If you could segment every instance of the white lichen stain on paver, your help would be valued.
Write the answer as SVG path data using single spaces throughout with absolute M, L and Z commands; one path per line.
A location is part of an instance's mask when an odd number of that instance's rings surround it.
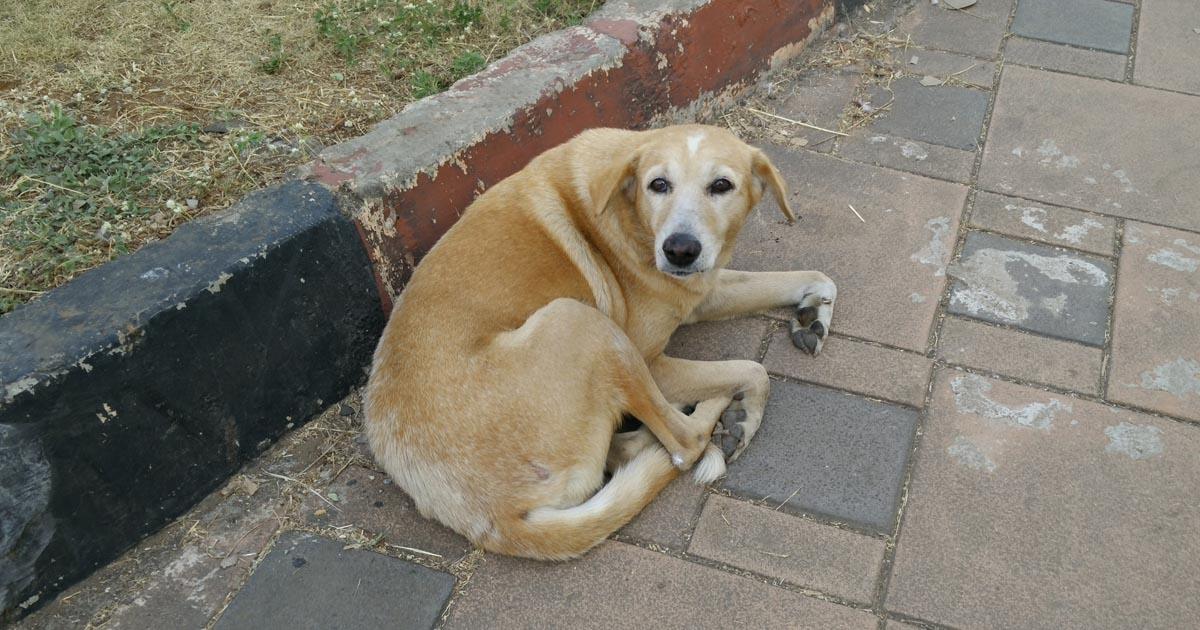
M 1174 250 L 1163 248 L 1147 257 L 1147 260 L 1178 271 L 1187 272 L 1195 272 L 1200 266 L 1200 260 L 1194 259 L 1186 256 Z
M 1055 235 L 1055 238 L 1074 244 L 1080 244 L 1082 238 L 1086 236 L 1089 231 L 1094 228 L 1104 228 L 1103 224 L 1091 218 L 1085 218 L 1082 223 L 1065 227 L 1060 233 Z
M 931 240 L 920 250 L 910 257 L 913 261 L 934 267 L 934 277 L 940 277 L 945 275 L 945 262 L 947 255 L 947 251 L 944 240 L 949 231 L 950 218 L 946 217 L 936 217 L 927 221 L 925 227 L 932 232 Z
M 987 395 L 993 385 L 978 375 L 963 375 L 951 380 L 951 388 L 954 394 L 955 405 L 959 412 L 970 413 L 986 419 L 998 421 L 1010 426 L 1050 431 L 1057 412 L 1063 411 L 1072 412 L 1072 406 L 1052 397 L 1048 402 L 1032 402 L 1020 407 L 1010 407 L 990 399 Z
M 1108 427 L 1103 431 L 1109 440 L 1105 452 L 1123 454 L 1135 460 L 1143 460 L 1162 455 L 1164 448 L 1160 428 L 1150 425 L 1138 425 L 1122 422 L 1117 425 Z
M 1065 154 L 1062 150 L 1058 148 L 1054 140 L 1045 138 L 1037 150 L 1038 154 L 1043 157 L 1038 162 L 1043 165 L 1050 165 L 1052 162 L 1058 169 L 1067 168 L 1075 168 L 1080 165 L 1080 161 L 1076 156 Z
M 1107 273 L 1092 263 L 1066 256 L 1051 257 L 1025 252 L 985 248 L 972 253 L 966 260 L 958 264 L 951 270 L 951 274 L 966 285 L 952 293 L 951 303 L 965 308 L 972 314 L 986 313 L 1010 322 L 1021 322 L 1029 317 L 1030 301 L 1018 293 L 1018 283 L 1007 270 L 1007 263 L 1021 261 L 1036 269 L 1047 278 L 1070 284 L 1086 284 L 1094 286 L 1104 286 L 1108 281 Z
M 925 296 L 915 292 L 910 294 L 909 299 L 915 304 L 923 304 L 926 300 Z
M 1042 298 L 1041 302 L 1041 306 L 1055 315 L 1058 316 L 1062 315 L 1066 307 L 1067 301 L 1067 296 L 1064 294 L 1060 294 L 1053 298 Z
M 1023 157 L 1024 153 L 1024 148 L 1019 146 L 1012 149 L 1011 153 L 1019 158 Z
M 1140 374 L 1141 380 L 1140 387 L 1149 390 L 1166 392 L 1180 399 L 1184 399 L 1190 394 L 1200 395 L 1200 362 L 1192 359 L 1179 358 L 1173 361 L 1157 366 L 1151 371 L 1144 371 Z
M 920 161 L 924 161 L 928 156 L 927 151 L 918 145 L 912 142 L 906 142 L 900 146 L 901 154 L 906 158 L 913 159 Z
M 1163 288 L 1159 291 L 1161 302 L 1169 306 L 1173 305 L 1176 299 L 1181 295 L 1181 288 Z M 1147 290 L 1153 293 L 1153 288 L 1148 287 Z
M 1025 207 L 1008 204 L 1004 207 L 1010 211 L 1021 210 L 1021 222 L 1025 225 L 1038 231 L 1044 233 L 1048 231 L 1043 221 L 1047 214 L 1045 210 L 1037 207 Z
M 997 469 L 997 465 L 972 442 L 962 436 L 957 436 L 952 444 L 947 448 L 947 452 L 961 464 L 974 469 L 992 473 Z
M 1117 179 L 1121 186 L 1121 191 L 1128 193 L 1133 193 L 1140 192 L 1133 185 L 1123 168 L 1118 170 L 1114 170 L 1111 174 Z

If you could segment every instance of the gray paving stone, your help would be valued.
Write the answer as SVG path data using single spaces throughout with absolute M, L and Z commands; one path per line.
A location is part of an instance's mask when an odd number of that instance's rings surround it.
M 993 86 L 993 82 L 996 66 L 994 62 L 948 52 L 915 48 L 911 47 L 892 52 L 892 64 L 895 69 L 906 75 L 915 76 L 918 80 L 924 76 L 934 76 L 952 83 L 959 82 L 983 89 L 990 90 Z
M 980 178 L 982 189 L 1113 215 L 1194 230 L 1200 229 L 1200 213 L 1195 212 L 1195 199 L 1200 198 L 1200 151 L 1196 150 L 1195 138 L 1200 137 L 1200 98 L 1081 77 L 1052 73 L 1010 65 L 1005 67 L 984 152 Z
M 870 604 L 884 553 L 885 541 L 790 515 L 723 496 L 714 496 L 706 506 L 689 549 L 689 553 L 857 602 Z
M 781 627 L 815 629 L 875 630 L 877 620 L 872 614 L 774 587 L 767 584 L 622 543 L 607 541 L 576 561 L 549 563 L 486 555 L 470 581 L 466 594 L 456 599 L 444 627 L 450 630 L 504 628 L 558 628 L 574 630 L 642 630 L 646 628 L 704 628 L 708 627 L 755 628 Z
M 890 533 L 917 417 L 912 409 L 873 401 L 815 386 L 778 381 L 772 383 L 771 395 L 764 421 L 749 448 L 730 467 L 722 486 L 735 494 L 789 510 L 802 510 L 883 533 Z
M 473 547 L 466 539 L 438 523 L 421 517 L 411 499 L 394 484 L 387 483 L 387 474 L 357 466 L 350 466 L 321 491 L 323 495 L 336 494 L 339 500 L 332 506 L 309 492 L 301 507 L 301 515 L 309 525 L 329 527 L 343 527 L 348 525 L 366 532 L 370 535 L 383 535 L 385 543 L 409 547 L 436 554 L 439 561 L 455 562 Z
M 796 120 L 828 129 L 837 129 L 843 112 L 853 96 L 861 74 L 815 69 L 807 72 L 784 83 L 777 88 L 775 113 Z M 815 130 L 795 127 L 788 130 L 807 141 L 808 150 L 828 152 L 832 149 L 835 135 Z
M 968 182 L 976 154 L 972 151 L 967 151 L 884 134 L 869 128 L 864 130 L 859 130 L 839 141 L 838 153 L 847 159 L 956 182 Z
M 1200 27 L 1200 4 L 1194 0 L 1142 0 L 1134 78 L 1138 83 L 1196 94 L 1200 94 L 1200 34 L 1194 30 Z
M 770 325 L 769 320 L 753 317 L 739 319 L 699 323 L 681 327 L 675 332 L 664 352 L 669 356 L 682 359 L 702 361 L 745 360 L 757 360 L 765 333 Z
M 934 5 L 928 2 L 917 2 L 913 10 L 900 23 L 895 34 L 901 39 L 910 36 L 915 45 L 969 54 L 990 59 L 995 58 L 999 51 L 1014 0 L 979 0 L 975 5 L 964 11 L 957 11 L 945 8 L 943 4 Z
M 948 362 L 1021 379 L 1094 395 L 1098 395 L 1101 371 L 1104 358 L 1102 349 L 1047 338 L 956 317 L 947 317 L 943 324 L 938 343 L 937 356 Z
M 976 196 L 970 218 L 971 225 L 1006 234 L 1082 250 L 1112 257 L 1115 250 L 1116 221 L 1108 217 L 980 191 Z
M 763 147 L 781 170 L 793 195 L 792 207 L 802 216 L 794 225 L 785 225 L 773 201 L 766 201 L 746 220 L 730 267 L 748 270 L 781 270 L 814 269 L 827 273 L 840 287 L 832 322 L 832 330 L 924 353 L 930 328 L 945 281 L 945 273 L 966 194 L 964 186 L 849 162 L 805 151 L 787 151 L 771 145 Z M 853 214 L 850 204 L 863 216 L 865 224 Z
M 617 533 L 642 541 L 651 542 L 671 549 L 682 550 L 686 549 L 709 493 L 704 486 L 696 484 L 689 475 L 682 475 L 669 485 L 640 513 Z
M 910 77 L 892 81 L 891 88 L 894 98 L 888 112 L 876 119 L 870 127 L 874 131 L 973 152 L 977 148 L 988 104 L 988 94 L 982 91 L 949 85 L 923 86 L 917 78 Z M 873 92 L 872 101 L 887 102 L 887 98 Z
M 340 628 L 432 628 L 454 589 L 454 576 L 402 560 L 362 550 L 344 550 L 342 543 L 299 532 L 288 532 L 282 536 L 217 622 L 215 629 L 282 630 Z
M 1200 433 L 1196 427 L 994 380 L 947 370 L 937 376 L 906 507 L 885 608 L 903 614 L 958 628 L 1193 628 L 1200 611 L 1195 585 L 1200 584 L 1200 540 L 1196 535 L 1200 506 L 1195 497 L 1200 478 Z
M 1047 42 L 1016 37 L 1011 37 L 1005 46 L 1004 57 L 1006 62 L 1113 80 L 1120 80 L 1124 78 L 1127 60 L 1126 55 L 1089 50 Z
M 1036 245 L 986 233 L 973 232 L 968 235 L 959 261 L 948 269 L 953 281 L 948 312 L 1005 324 L 1063 339 L 1099 346 L 1104 344 L 1107 327 L 1109 292 L 1114 275 L 1112 264 L 1107 260 L 1067 250 Z
M 1129 222 L 1126 227 L 1115 306 L 1115 315 L 1108 394 L 1110 399 L 1189 419 L 1200 421 L 1200 235 Z
M 1124 54 L 1128 52 L 1132 27 L 1133 7 L 1127 4 L 1115 3 L 1108 0 L 1019 0 L 1011 31 L 1020 36 Z

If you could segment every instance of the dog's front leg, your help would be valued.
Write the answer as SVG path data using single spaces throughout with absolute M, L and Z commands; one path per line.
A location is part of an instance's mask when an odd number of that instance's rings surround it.
M 796 306 L 795 317 L 791 324 L 791 336 L 794 344 L 802 350 L 814 355 L 819 353 L 827 336 L 837 293 L 836 285 L 823 273 L 815 271 L 768 272 L 748 272 L 722 269 L 718 271 L 717 282 L 705 299 L 695 308 L 684 323 L 726 319 L 786 306 Z

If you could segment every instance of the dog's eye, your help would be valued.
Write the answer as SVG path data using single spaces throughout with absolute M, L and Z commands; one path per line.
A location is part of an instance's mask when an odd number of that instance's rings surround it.
M 732 182 L 725 178 L 719 178 L 711 183 L 709 187 L 709 192 L 712 194 L 723 194 L 734 189 Z
M 648 188 L 655 193 L 663 194 L 668 192 L 671 187 L 669 182 L 662 178 L 656 178 L 650 182 Z

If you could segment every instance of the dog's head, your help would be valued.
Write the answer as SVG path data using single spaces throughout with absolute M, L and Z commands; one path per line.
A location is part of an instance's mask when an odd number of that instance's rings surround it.
M 644 139 L 623 164 L 616 165 L 610 182 L 613 195 L 623 194 L 632 208 L 641 233 L 652 236 L 655 267 L 664 273 L 677 278 L 684 278 L 711 270 L 724 264 L 732 254 L 733 243 L 749 213 L 766 191 L 770 190 L 789 221 L 794 220 L 781 175 L 762 151 L 743 142 L 725 129 L 698 125 L 685 125 L 644 132 Z

